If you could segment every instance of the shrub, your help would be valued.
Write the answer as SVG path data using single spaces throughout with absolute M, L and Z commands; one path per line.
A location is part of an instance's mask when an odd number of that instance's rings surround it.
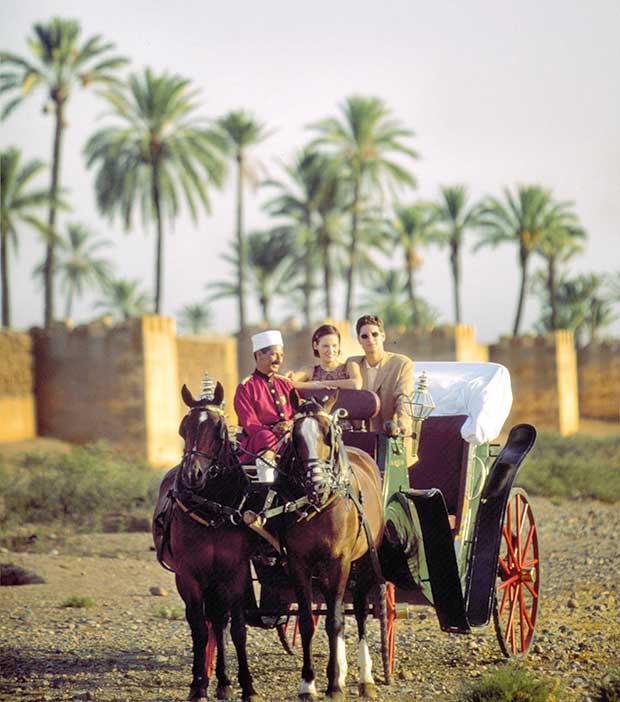
M 66 453 L 48 452 L 27 453 L 14 459 L 13 465 L 0 464 L 0 502 L 4 507 L 4 513 L 0 518 L 6 524 L 24 522 L 47 524 L 57 522 L 100 529 L 105 519 L 117 516 L 119 524 L 125 525 L 133 513 L 149 513 L 154 505 L 161 476 L 150 468 L 144 461 L 135 460 L 111 449 L 106 443 L 101 442 L 87 447 L 75 447 Z
M 66 599 L 61 605 L 61 607 L 66 608 L 92 608 L 95 604 L 94 599 L 87 596 L 75 595 Z
M 558 683 L 549 679 L 536 679 L 528 670 L 514 666 L 513 664 L 491 671 L 476 681 L 467 685 L 460 698 L 464 702 L 560 702 L 562 696 L 558 692 Z
M 614 502 L 620 500 L 620 436 L 600 438 L 575 435 L 568 437 L 542 433 L 539 437 L 532 451 L 525 461 L 517 479 L 517 484 L 523 487 L 531 494 L 536 494 L 548 497 L 579 498 L 589 497 L 609 502 Z
M 594 702 L 620 702 L 620 667 L 607 673 L 597 685 L 593 692 L 593 698 Z
M 154 618 L 167 620 L 170 621 L 174 621 L 183 620 L 185 617 L 184 609 L 180 607 L 174 607 L 163 605 L 154 608 L 152 614 Z

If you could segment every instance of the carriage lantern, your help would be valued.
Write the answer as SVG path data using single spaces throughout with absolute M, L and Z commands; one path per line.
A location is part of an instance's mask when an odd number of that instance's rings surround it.
M 420 435 L 422 427 L 422 423 L 430 416 L 435 407 L 435 403 L 428 389 L 428 379 L 426 370 L 423 370 L 413 393 L 406 401 L 408 410 L 413 420 L 413 456 L 417 459 Z

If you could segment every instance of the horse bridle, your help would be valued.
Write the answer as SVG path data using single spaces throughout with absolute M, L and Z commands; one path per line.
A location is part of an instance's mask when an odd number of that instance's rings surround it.
M 301 411 L 294 415 L 293 422 L 310 417 L 322 426 L 318 418 L 322 417 L 328 420 L 328 431 L 327 442 L 330 448 L 328 460 L 324 460 L 315 458 L 303 459 L 294 451 L 295 460 L 299 462 L 303 476 L 302 484 L 310 503 L 316 507 L 321 506 L 331 494 L 337 492 L 347 495 L 350 484 L 348 475 L 334 469 L 339 461 L 339 449 L 342 444 L 341 439 L 342 430 L 337 420 L 347 415 L 345 410 L 337 410 L 333 416 L 323 410 L 316 411 Z
M 219 457 L 210 455 L 204 451 L 199 450 L 197 447 L 202 436 L 202 424 L 207 420 L 199 421 L 193 444 L 190 449 L 184 448 L 182 455 L 182 468 L 187 468 L 188 462 L 197 456 L 204 458 L 210 462 L 205 472 L 208 480 L 219 476 L 224 468 L 218 462 Z M 223 412 L 218 407 L 206 405 L 201 405 L 191 409 L 190 414 L 197 411 L 204 412 L 212 412 L 220 416 L 217 426 L 220 428 L 220 439 L 222 434 Z

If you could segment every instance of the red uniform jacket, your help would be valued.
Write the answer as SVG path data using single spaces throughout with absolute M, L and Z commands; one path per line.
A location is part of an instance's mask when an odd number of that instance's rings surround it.
M 275 374 L 268 376 L 255 369 L 253 374 L 249 376 L 239 384 L 236 390 L 234 400 L 234 406 L 240 425 L 246 434 L 240 442 L 240 458 L 242 462 L 254 462 L 254 457 L 244 453 L 244 449 L 255 455 L 274 446 L 277 442 L 277 438 L 270 427 L 279 422 L 292 419 L 294 415 L 294 411 L 290 404 L 289 394 L 293 387 L 293 383 L 283 376 Z

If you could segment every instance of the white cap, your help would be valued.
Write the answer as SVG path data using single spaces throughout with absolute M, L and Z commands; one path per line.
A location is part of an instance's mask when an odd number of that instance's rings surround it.
M 284 346 L 281 332 L 277 330 L 268 330 L 256 334 L 251 337 L 252 345 L 252 351 L 254 352 L 267 347 L 275 345 Z

